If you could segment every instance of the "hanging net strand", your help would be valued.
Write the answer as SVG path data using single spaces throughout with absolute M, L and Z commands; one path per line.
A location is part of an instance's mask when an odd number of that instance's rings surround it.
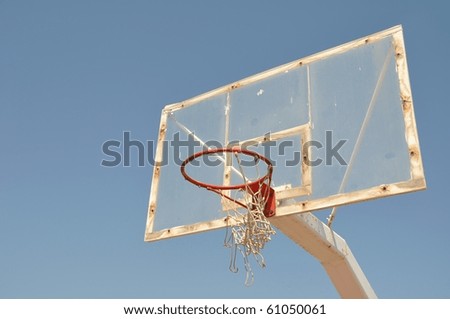
M 228 211 L 228 216 L 234 222 L 230 226 L 231 232 L 227 231 L 225 240 L 226 246 L 231 248 L 231 253 L 230 270 L 237 273 L 236 260 L 237 251 L 241 252 L 246 272 L 246 278 L 245 283 L 247 286 L 253 284 L 254 276 L 250 261 L 248 256 L 253 255 L 259 265 L 264 269 L 265 265 L 264 257 L 261 252 L 264 248 L 266 243 L 270 241 L 275 232 L 264 213 L 269 196 L 269 187 L 264 187 L 261 185 L 270 185 L 270 174 L 268 178 L 252 184 L 246 177 L 239 157 L 239 153 L 234 153 L 245 187 L 243 190 L 249 196 L 244 196 L 245 210 L 240 207 L 236 207 Z M 259 171 L 256 164 L 259 159 L 255 157 L 255 165 L 259 175 Z
M 227 216 L 226 220 L 228 225 L 224 241 L 224 246 L 231 249 L 229 270 L 233 272 L 238 272 L 237 261 L 238 252 L 242 257 L 246 274 L 245 285 L 249 286 L 253 284 L 254 276 L 249 257 L 252 256 L 261 267 L 265 268 L 265 262 L 262 251 L 275 232 L 268 218 L 274 215 L 276 205 L 275 192 L 271 187 L 271 181 L 273 166 L 268 159 L 255 152 L 239 148 L 229 149 L 210 149 L 199 152 L 187 158 L 181 165 L 181 172 L 185 179 L 194 184 L 216 193 L 223 198 L 222 207 Z M 242 184 L 234 185 L 214 185 L 195 180 L 186 173 L 185 168 L 186 164 L 201 156 L 212 154 L 226 159 L 218 154 L 233 153 L 238 168 L 233 166 L 229 167 L 242 179 Z M 253 169 L 257 172 L 251 175 L 252 178 L 247 177 L 240 156 L 249 156 L 254 158 Z M 267 165 L 267 171 L 262 177 L 258 167 L 261 160 Z

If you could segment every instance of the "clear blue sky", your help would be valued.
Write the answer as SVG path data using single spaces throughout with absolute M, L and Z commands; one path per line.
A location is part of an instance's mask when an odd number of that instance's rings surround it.
M 449 155 L 448 58 L 450 54 L 448 8 L 440 1 L 417 2 L 405 1 L 51 1 L 22 1 L 2 0 L 0 7 L 0 298 L 334 298 L 339 297 L 325 272 L 316 260 L 280 234 L 266 248 L 267 269 L 256 271 L 256 283 L 250 288 L 243 286 L 243 273 L 233 274 L 228 271 L 229 252 L 222 247 L 223 230 L 152 243 L 143 242 L 152 167 L 138 167 L 136 157 L 130 167 L 104 168 L 100 164 L 105 157 L 101 151 L 102 142 L 112 139 L 122 139 L 122 131 L 131 131 L 131 138 L 143 141 L 156 139 L 161 109 L 164 105 L 177 102 L 261 71 L 399 24 L 403 24 L 418 128 L 428 186 L 426 191 L 341 208 L 333 228 L 346 239 L 379 298 L 450 298 L 449 210 L 447 203 L 450 177 L 447 160 Z

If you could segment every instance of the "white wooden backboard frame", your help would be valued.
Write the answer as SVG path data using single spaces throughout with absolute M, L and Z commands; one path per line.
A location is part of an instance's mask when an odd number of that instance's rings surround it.
M 166 139 L 167 123 L 169 115 L 178 110 L 184 109 L 215 96 L 226 93 L 257 82 L 275 75 L 331 57 L 355 48 L 363 46 L 391 36 L 395 53 L 395 61 L 399 84 L 407 147 L 409 151 L 410 171 L 410 179 L 406 181 L 379 185 L 365 189 L 346 193 L 338 193 L 324 198 L 296 201 L 286 201 L 290 203 L 278 205 L 275 218 L 329 208 L 367 200 L 426 189 L 426 185 L 415 119 L 402 30 L 401 25 L 389 29 L 295 61 L 255 75 L 184 101 L 166 106 L 162 112 L 155 157 L 155 165 L 153 171 L 152 181 L 145 234 L 145 241 L 152 241 L 210 230 L 228 226 L 226 216 L 218 219 L 186 225 L 182 225 L 165 229 L 155 230 L 154 223 L 156 214 L 165 214 L 158 211 L 158 200 L 160 179 L 165 177 L 161 175 L 163 159 L 163 144 Z M 302 164 L 302 185 L 298 188 L 277 188 L 277 199 L 294 197 L 309 191 L 314 181 L 311 176 L 310 168 Z M 305 146 L 305 138 L 310 136 L 308 124 L 293 129 L 293 131 L 275 132 L 271 137 L 275 139 L 294 133 L 299 133 L 302 139 L 302 146 Z M 255 137 L 252 141 L 263 141 L 263 136 Z M 202 201 L 203 190 L 199 191 L 199 196 L 197 200 Z M 300 132 L 294 132 L 297 128 Z

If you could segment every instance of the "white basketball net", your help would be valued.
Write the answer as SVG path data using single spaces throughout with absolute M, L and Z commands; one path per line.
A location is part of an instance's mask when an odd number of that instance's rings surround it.
M 255 192 L 247 186 L 245 190 L 235 192 L 229 196 L 245 204 L 245 208 L 234 204 L 226 205 L 228 209 L 227 211 L 229 227 L 227 227 L 227 231 L 224 242 L 225 246 L 231 249 L 230 271 L 237 273 L 238 269 L 236 262 L 238 252 L 242 255 L 246 273 L 245 285 L 248 286 L 252 285 L 254 281 L 254 275 L 249 258 L 252 255 L 263 269 L 265 266 L 264 258 L 261 252 L 264 248 L 266 243 L 271 240 L 271 236 L 275 234 L 275 231 L 270 223 L 264 214 L 264 209 L 268 199 L 267 194 L 263 194 L 262 186 L 265 182 L 270 183 L 270 180 L 264 180 Z M 237 154 L 235 154 L 238 160 L 240 171 L 244 180 L 245 184 L 249 183 L 244 174 Z

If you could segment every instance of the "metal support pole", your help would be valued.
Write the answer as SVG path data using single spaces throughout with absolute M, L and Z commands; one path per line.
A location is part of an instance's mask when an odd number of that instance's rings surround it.
M 377 298 L 375 293 L 344 239 L 317 218 L 312 213 L 304 213 L 300 214 L 277 217 L 275 216 L 270 219 L 271 223 L 292 240 L 320 261 L 338 292 L 342 298 Z

